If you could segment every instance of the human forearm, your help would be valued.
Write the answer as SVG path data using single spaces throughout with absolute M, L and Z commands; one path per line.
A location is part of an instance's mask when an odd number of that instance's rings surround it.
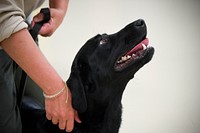
M 27 74 L 39 85 L 46 95 L 54 95 L 58 93 L 64 86 L 65 85 L 61 78 L 59 76 L 51 66 L 38 48 L 28 32 L 27 29 L 23 29 L 13 34 L 7 39 L 1 42 L 0 41 L 0 46 L 7 52 L 14 61 L 16 61 L 19 66 L 23 69 L 24 69 Z M 73 129 L 74 123 L 74 118 L 77 122 L 81 123 L 71 104 L 71 94 L 67 87 L 63 92 L 54 98 L 50 99 L 45 99 L 45 104 L 46 114 L 47 118 L 53 122 L 54 124 L 58 124 L 60 129 L 66 129 L 66 131 L 70 131 Z M 67 103 L 64 101 L 68 101 Z
M 59 91 L 58 90 L 64 86 L 64 84 L 59 76 L 51 66 L 38 48 L 28 32 L 26 28 L 14 34 L 9 38 L 5 40 L 1 43 L 2 48 L 18 63 L 20 67 L 25 70 L 28 75 L 37 83 L 46 94 L 54 94 Z
M 56 17 L 55 21 L 56 21 L 57 26 L 59 26 L 63 20 L 65 15 L 66 14 L 69 0 L 49 0 L 49 6 L 51 11 L 51 15 L 53 18 Z
M 53 8 L 63 11 L 64 15 L 63 13 L 64 16 L 65 14 L 66 13 L 69 1 L 70 0 L 49 0 L 49 7 L 52 8 Z

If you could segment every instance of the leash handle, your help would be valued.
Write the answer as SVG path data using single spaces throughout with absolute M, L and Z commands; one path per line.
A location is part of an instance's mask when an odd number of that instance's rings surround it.
M 42 8 L 40 11 L 41 14 L 42 12 L 43 16 L 43 20 L 39 22 L 35 23 L 34 27 L 33 28 L 29 30 L 29 32 L 34 40 L 36 40 L 39 32 L 41 28 L 43 25 L 44 24 L 48 22 L 49 22 L 50 18 L 51 20 L 50 9 L 48 8 Z

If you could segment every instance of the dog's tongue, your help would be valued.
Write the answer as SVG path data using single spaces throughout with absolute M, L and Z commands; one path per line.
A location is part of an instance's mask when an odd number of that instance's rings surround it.
M 149 43 L 149 41 L 147 37 L 146 39 L 145 39 L 137 45 L 125 55 L 131 55 L 137 52 L 138 51 L 143 50 L 145 46 L 147 47 Z

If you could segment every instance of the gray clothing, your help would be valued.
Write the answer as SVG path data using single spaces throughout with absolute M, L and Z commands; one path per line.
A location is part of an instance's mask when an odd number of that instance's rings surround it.
M 30 15 L 32 11 L 42 4 L 45 1 L 43 0 L 0 0 L 0 42 L 9 37 L 14 33 L 19 31 L 23 29 L 28 27 L 26 23 L 25 24 L 26 17 Z
M 19 109 L 17 103 L 17 91 L 15 81 L 15 73 L 16 69 L 14 66 L 14 62 L 0 46 L 0 133 L 22 133 L 22 127 Z M 25 21 L 27 17 L 35 9 L 40 5 L 41 5 L 44 0 L 0 0 L 0 42 L 11 36 L 12 34 L 17 32 L 23 29 L 28 27 L 28 26 Z

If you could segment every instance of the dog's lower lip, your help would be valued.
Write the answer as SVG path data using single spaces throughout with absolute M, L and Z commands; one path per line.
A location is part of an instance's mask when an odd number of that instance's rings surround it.
M 139 59 L 137 58 L 143 57 L 144 51 L 146 51 L 146 50 L 148 46 L 149 42 L 148 38 L 146 38 L 143 40 L 138 44 L 126 53 L 125 52 L 124 56 L 120 57 L 115 64 L 115 70 L 120 71 L 127 67 L 127 65 L 128 67 L 130 63 L 134 62 L 134 60 Z

